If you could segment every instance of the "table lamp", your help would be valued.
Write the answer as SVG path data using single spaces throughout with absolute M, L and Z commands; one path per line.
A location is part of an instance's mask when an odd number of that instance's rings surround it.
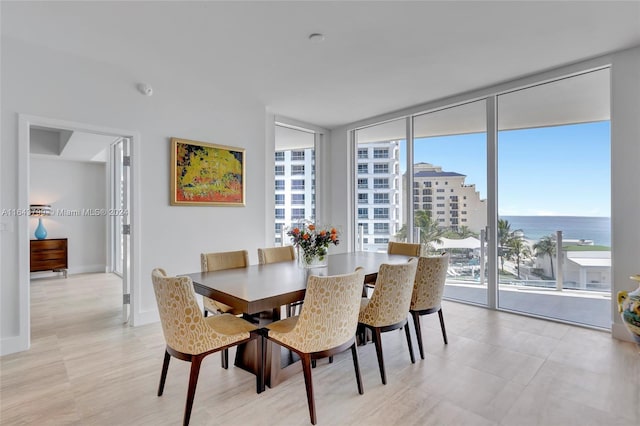
M 50 216 L 52 213 L 52 209 L 51 205 L 38 204 L 30 205 L 30 216 L 38 216 L 38 225 L 35 231 L 35 237 L 39 240 L 45 239 L 47 235 L 47 232 L 43 225 L 42 218 L 44 216 Z

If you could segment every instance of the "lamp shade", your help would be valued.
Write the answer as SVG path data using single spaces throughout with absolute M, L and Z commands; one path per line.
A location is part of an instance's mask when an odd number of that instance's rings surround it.
M 33 216 L 50 216 L 52 213 L 52 209 L 51 205 L 37 204 L 33 204 L 31 205 L 30 206 L 30 215 Z

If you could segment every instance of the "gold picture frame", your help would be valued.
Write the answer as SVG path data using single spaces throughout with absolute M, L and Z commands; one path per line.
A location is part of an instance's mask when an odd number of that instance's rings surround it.
M 201 206 L 205 205 L 218 206 L 245 206 L 246 182 L 246 161 L 244 149 L 178 138 L 171 138 L 171 190 L 170 205 Z

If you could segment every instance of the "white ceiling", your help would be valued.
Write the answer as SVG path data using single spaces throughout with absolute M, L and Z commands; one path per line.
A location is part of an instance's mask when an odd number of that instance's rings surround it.
M 162 92 L 164 84 L 180 78 L 185 86 L 197 84 L 197 90 L 214 93 L 220 84 L 237 88 L 238 93 L 256 98 L 276 114 L 328 128 L 461 93 L 640 44 L 640 1 L 559 1 L 555 2 L 495 1 L 416 1 L 410 2 L 390 1 L 208 2 L 141 1 L 137 2 L 24 2 L 2 2 L 2 35 L 123 67 L 154 87 L 154 95 Z M 307 35 L 319 31 L 325 35 L 324 43 L 310 43 Z

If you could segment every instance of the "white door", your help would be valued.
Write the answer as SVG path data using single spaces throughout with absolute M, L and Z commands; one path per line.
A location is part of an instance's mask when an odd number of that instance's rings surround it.
M 130 138 L 121 138 L 112 145 L 112 154 L 113 162 L 112 175 L 111 208 L 110 215 L 112 222 L 113 237 L 112 256 L 113 261 L 112 270 L 122 278 L 123 294 L 123 323 L 128 322 L 130 310 L 130 238 L 130 213 L 129 209 L 130 203 L 129 192 L 130 172 Z

